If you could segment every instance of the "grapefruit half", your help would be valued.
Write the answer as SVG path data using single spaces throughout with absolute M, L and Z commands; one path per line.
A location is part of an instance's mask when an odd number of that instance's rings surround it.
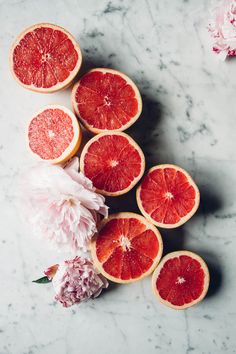
M 142 100 L 138 88 L 130 78 L 124 74 L 115 70 L 104 68 L 97 68 L 90 71 L 81 78 L 78 83 L 76 83 L 72 91 L 72 103 L 74 110 L 80 119 L 83 125 L 89 130 L 95 134 L 106 131 L 123 131 L 132 125 L 138 118 L 142 110 Z
M 29 149 L 37 159 L 47 161 L 54 164 L 62 163 L 70 159 L 77 151 L 80 145 L 82 137 L 82 132 L 76 117 L 70 110 L 63 106 L 59 105 L 48 105 L 39 110 L 29 121 L 27 131 L 27 145 Z
M 136 195 L 139 208 L 143 215 L 157 226 L 164 228 L 175 228 L 183 224 L 192 217 L 198 208 L 200 200 L 200 194 L 198 188 L 193 180 L 185 170 L 175 165 L 164 164 L 153 167 L 149 171 L 138 188 Z
M 18 36 L 11 49 L 10 54 L 10 65 L 12 73 L 17 82 L 26 88 L 35 91 L 47 93 L 54 92 L 62 89 L 69 85 L 78 72 L 82 62 L 82 55 L 79 45 L 71 34 L 61 27 L 47 23 L 41 23 L 32 26 L 26 29 Z
M 201 301 L 207 293 L 210 279 L 208 267 L 203 259 L 195 253 L 188 251 L 178 251 L 167 254 L 161 261 L 154 272 L 152 278 L 152 288 L 159 301 L 168 306 L 175 309 L 184 309 L 192 306 Z
M 94 136 L 83 148 L 80 160 L 80 169 L 93 183 L 98 192 L 104 195 L 113 196 L 124 194 L 134 187 L 143 175 L 145 167 L 145 160 L 143 152 L 137 144 L 131 137 L 124 133 L 118 132 L 106 132 Z
M 111 214 L 108 218 L 101 221 L 97 235 L 93 239 L 91 245 L 91 252 L 95 265 L 104 276 L 114 282 L 121 283 L 128 283 L 136 281 L 148 275 L 154 270 L 161 258 L 163 249 L 162 239 L 160 234 L 156 227 L 147 221 L 144 217 L 134 213 L 122 212 L 123 213 Z

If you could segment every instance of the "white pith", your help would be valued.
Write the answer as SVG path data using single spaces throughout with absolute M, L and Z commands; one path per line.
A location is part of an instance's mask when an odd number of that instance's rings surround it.
M 55 135 L 55 134 L 52 130 L 48 130 L 48 135 L 50 139 L 54 137 Z
M 129 250 L 130 250 L 131 246 L 130 240 L 126 236 L 122 235 L 120 238 L 120 244 L 124 251 Z
M 176 284 L 182 284 L 186 282 L 186 281 L 184 277 L 178 276 L 176 282 Z
M 166 192 L 165 197 L 168 199 L 172 199 L 174 197 L 172 193 L 170 192 Z
M 114 160 L 112 160 L 110 164 L 112 166 L 110 167 L 115 167 L 119 164 L 118 161 Z

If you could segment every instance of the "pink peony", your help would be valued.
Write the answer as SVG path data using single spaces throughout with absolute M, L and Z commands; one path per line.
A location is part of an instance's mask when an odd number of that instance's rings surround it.
M 25 209 L 27 220 L 32 225 L 34 234 L 42 235 L 58 248 L 68 251 L 77 251 L 80 249 L 86 251 L 91 238 L 97 230 L 96 224 L 100 214 L 107 218 L 108 208 L 105 204 L 105 199 L 100 194 L 96 193 L 91 181 L 78 171 L 79 164 L 76 156 L 63 168 L 59 166 L 44 163 L 40 163 L 28 173 L 23 182 L 23 192 Z
M 213 40 L 213 51 L 220 55 L 223 60 L 228 56 L 236 56 L 236 0 L 230 0 L 226 1 L 221 1 L 219 5 L 214 9 L 213 14 L 213 18 L 209 21 L 208 29 L 210 33 Z
M 90 260 L 85 258 L 81 258 L 77 256 L 74 259 L 66 261 L 58 266 L 58 269 L 52 280 L 52 284 L 56 293 L 55 300 L 61 302 L 64 307 L 69 307 L 74 304 L 82 302 L 87 300 L 92 297 L 97 297 L 101 293 L 102 289 L 108 287 L 108 281 L 102 275 L 97 273 L 94 268 Z

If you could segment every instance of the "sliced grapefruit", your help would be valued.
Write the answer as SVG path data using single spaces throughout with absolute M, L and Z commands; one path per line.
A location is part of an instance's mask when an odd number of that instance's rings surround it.
M 138 118 L 142 110 L 142 100 L 138 89 L 132 80 L 124 74 L 115 70 L 104 68 L 96 68 L 84 75 L 74 87 L 72 91 L 72 104 L 76 113 L 85 127 L 95 134 L 106 131 L 123 131 L 132 125 Z
M 71 34 L 61 27 L 51 24 L 45 23 L 41 23 L 32 26 L 23 31 L 17 38 L 12 47 L 10 54 L 10 65 L 13 75 L 17 82 L 26 88 L 35 91 L 48 93 L 57 91 L 62 89 L 69 85 L 78 72 L 80 68 L 82 60 L 82 56 L 80 48 Z
M 189 251 L 178 251 L 167 254 L 161 261 L 154 272 L 152 278 L 152 286 L 155 294 L 160 301 L 166 305 L 175 309 L 184 309 L 190 307 L 199 302 L 204 298 L 207 293 L 210 279 L 208 267 L 202 258 L 196 254 Z
M 150 223 L 143 217 L 134 213 L 123 212 L 111 215 L 106 219 L 102 219 L 98 233 L 94 238 L 91 245 L 92 256 L 95 264 L 101 273 L 107 278 L 114 282 L 121 283 L 128 283 L 136 281 L 150 274 L 158 264 L 162 255 L 163 247 L 161 235 L 154 225 Z
M 165 228 L 175 228 L 183 224 L 192 217 L 198 208 L 200 200 L 200 194 L 198 188 L 188 173 L 180 167 L 173 165 L 165 164 L 156 166 L 150 169 L 137 190 L 137 203 L 142 214 L 157 226 Z
M 104 195 L 113 196 L 124 194 L 130 190 L 140 179 L 144 173 L 145 165 L 145 159 L 142 151 L 135 141 L 131 137 L 124 133 L 118 132 L 107 132 L 96 135 L 90 140 L 88 142 L 83 149 L 80 160 L 80 169 L 93 183 L 98 192 Z
M 44 160 L 55 164 L 62 163 L 70 159 L 77 151 L 80 145 L 82 137 L 82 132 L 76 117 L 70 110 L 63 106 L 57 105 L 48 105 L 39 110 L 30 120 L 27 131 L 27 144 L 30 150 L 37 159 Z

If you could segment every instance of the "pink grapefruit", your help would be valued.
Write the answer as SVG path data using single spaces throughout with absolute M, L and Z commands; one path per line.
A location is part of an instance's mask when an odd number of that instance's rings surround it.
M 150 169 L 146 176 L 145 176 L 137 190 L 137 202 L 141 213 L 157 226 L 165 228 L 175 228 L 183 224 L 191 218 L 198 208 L 200 200 L 200 194 L 198 188 L 193 180 L 185 170 L 175 165 L 164 164 L 156 166 Z
M 195 253 L 187 251 L 179 251 L 170 253 L 163 258 L 154 272 L 152 278 L 152 284 L 153 290 L 159 301 L 168 306 L 175 309 L 184 309 L 192 306 L 201 301 L 207 293 L 210 279 L 208 268 L 203 259 Z
M 78 72 L 80 68 L 82 60 L 82 56 L 80 48 L 71 34 L 61 27 L 51 24 L 45 23 L 41 23 L 32 26 L 24 30 L 17 38 L 12 47 L 10 54 L 10 65 L 13 75 L 17 82 L 26 88 L 35 91 L 48 93 L 57 91 L 62 89 L 69 85 Z
M 135 141 L 131 137 L 124 133 L 118 132 L 106 132 L 94 136 L 83 148 L 80 160 L 80 169 L 93 183 L 98 192 L 104 195 L 113 196 L 124 194 L 134 187 L 143 175 L 145 167 L 145 159 L 142 151 Z
M 49 105 L 42 108 L 30 119 L 27 130 L 27 144 L 30 150 L 36 158 L 56 164 L 65 162 L 75 154 L 80 145 L 82 137 L 82 132 L 76 117 L 70 110 L 63 106 L 57 105 Z
M 106 219 L 102 219 L 98 233 L 93 240 L 91 247 L 92 255 L 95 265 L 104 276 L 113 281 L 119 283 L 128 283 L 136 281 L 150 274 L 157 265 L 161 257 L 163 248 L 161 235 L 157 229 L 143 217 L 134 213 L 123 212 L 111 215 Z
M 84 126 L 89 130 L 95 134 L 106 131 L 123 131 L 132 125 L 138 118 L 142 110 L 142 100 L 138 88 L 130 78 L 124 74 L 115 70 L 104 68 L 96 68 L 84 75 L 74 87 L 72 91 L 72 104 L 75 111 Z

